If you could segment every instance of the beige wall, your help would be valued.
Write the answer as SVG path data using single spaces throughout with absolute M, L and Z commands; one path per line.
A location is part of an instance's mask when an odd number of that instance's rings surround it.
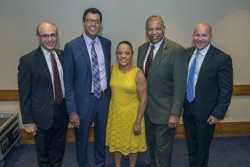
M 16 89 L 17 85 L 16 78 L 18 61 L 19 57 L 35 48 L 37 44 L 35 36 L 35 27 L 38 22 L 45 19 L 55 21 L 59 28 L 61 48 L 63 48 L 64 44 L 71 39 L 81 33 L 82 29 L 81 21 L 82 13 L 87 7 L 97 7 L 102 11 L 104 16 L 103 29 L 103 35 L 111 39 L 113 43 L 113 52 L 117 43 L 122 40 L 128 40 L 132 42 L 136 48 L 145 41 L 144 24 L 147 17 L 154 14 L 162 16 L 166 20 L 167 36 L 177 41 L 186 47 L 190 46 L 193 27 L 200 21 L 207 21 L 213 26 L 214 34 L 214 44 L 219 47 L 232 56 L 234 67 L 234 80 L 235 84 L 250 84 L 250 77 L 248 67 L 250 63 L 250 56 L 248 50 L 250 47 L 250 32 L 250 1 L 248 0 L 153 0 L 127 0 L 123 1 L 113 0 L 22 0 L 1 0 L 0 3 L 0 63 L 0 89 Z M 250 97 L 234 97 L 226 119 L 226 121 L 250 121 L 250 113 L 249 109 Z M 0 110 L 18 110 L 16 103 L 2 102 L 0 105 Z M 112 61 L 115 62 L 114 54 Z

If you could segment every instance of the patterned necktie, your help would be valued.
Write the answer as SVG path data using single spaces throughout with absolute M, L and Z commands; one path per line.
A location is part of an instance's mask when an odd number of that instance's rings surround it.
M 91 44 L 91 52 L 92 68 L 92 76 L 93 92 L 94 96 L 98 98 L 101 96 L 101 91 L 100 74 L 98 60 L 94 45 L 95 45 L 95 41 L 92 41 Z
M 58 67 L 57 64 L 55 57 L 55 54 L 51 52 L 50 56 L 51 60 L 53 75 L 53 83 L 54 87 L 55 101 L 56 104 L 60 104 L 63 100 L 63 96 L 61 84 L 59 73 Z
M 194 100 L 195 96 L 195 87 L 194 83 L 195 79 L 195 75 L 197 63 L 197 58 L 200 54 L 200 50 L 199 52 L 198 49 L 193 60 L 191 63 L 188 76 L 187 83 L 186 97 L 189 102 L 192 102 Z
M 145 67 L 145 73 L 146 79 L 148 77 L 148 73 L 153 60 L 154 49 L 154 45 L 152 45 L 151 44 L 150 49 L 146 62 Z

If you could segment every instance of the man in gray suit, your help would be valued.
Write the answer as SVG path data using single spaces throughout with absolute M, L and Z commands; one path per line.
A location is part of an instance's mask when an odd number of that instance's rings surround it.
M 146 132 L 147 140 L 151 161 L 150 167 L 171 167 L 171 156 L 172 150 L 176 127 L 179 122 L 179 117 L 181 113 L 185 94 L 185 90 L 187 70 L 187 61 L 185 49 L 181 46 L 165 37 L 165 27 L 163 19 L 159 16 L 150 16 L 146 22 L 146 33 L 149 41 L 139 47 L 138 54 L 137 64 L 145 73 L 148 84 L 148 103 L 145 114 Z

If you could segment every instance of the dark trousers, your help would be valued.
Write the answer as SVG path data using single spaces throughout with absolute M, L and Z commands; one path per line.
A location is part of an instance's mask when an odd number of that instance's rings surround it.
M 189 166 L 192 167 L 208 167 L 209 151 L 210 145 L 212 140 L 215 126 L 213 125 L 209 125 L 206 119 L 200 120 L 198 116 L 197 117 L 197 112 L 203 112 L 195 110 L 195 103 L 189 103 L 185 102 L 185 108 L 183 116 L 183 119 L 186 136 L 186 141 L 188 149 L 189 159 Z
M 175 133 L 175 128 L 168 128 L 167 121 L 166 124 L 155 124 L 151 122 L 147 116 L 145 116 L 146 134 L 147 141 L 147 145 L 149 150 L 150 158 L 151 159 L 150 164 L 151 167 L 170 167 L 171 165 L 172 155 L 173 145 Z
M 35 143 L 37 155 L 37 158 L 39 167 L 61 167 L 63 159 L 65 147 L 65 141 L 68 122 L 67 114 L 65 109 L 65 105 L 55 105 L 54 117 L 52 127 L 48 129 L 42 129 L 38 127 L 37 133 L 35 136 Z
M 89 129 L 91 126 L 93 122 L 94 124 L 94 151 L 95 167 L 103 167 L 105 166 L 106 156 L 105 137 L 106 133 L 106 128 L 107 114 L 109 102 L 109 97 L 108 95 L 104 95 L 99 98 L 92 96 L 91 97 L 89 106 L 89 110 L 88 114 L 84 117 L 80 119 L 80 124 L 79 128 L 75 128 L 76 140 L 76 147 L 77 159 L 79 167 L 89 167 L 91 166 L 89 160 L 87 152 L 88 142 L 88 135 Z

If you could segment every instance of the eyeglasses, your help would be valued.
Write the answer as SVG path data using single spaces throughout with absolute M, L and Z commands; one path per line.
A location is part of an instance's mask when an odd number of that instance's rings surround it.
M 86 19 L 85 22 L 89 24 L 93 23 L 97 24 L 101 24 L 101 21 L 100 20 Z
M 49 37 L 52 38 L 56 38 L 57 37 L 56 33 L 51 33 L 53 34 L 40 34 L 38 35 L 42 38 L 44 38 L 48 39 Z

